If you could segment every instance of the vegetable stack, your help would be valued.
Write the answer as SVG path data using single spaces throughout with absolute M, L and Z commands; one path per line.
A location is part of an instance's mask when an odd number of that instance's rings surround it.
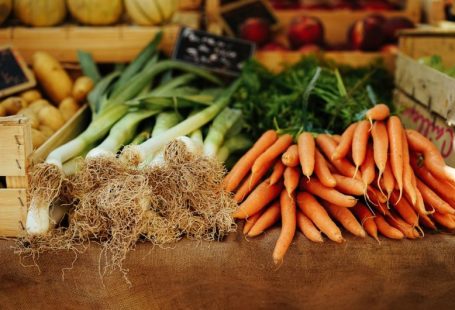
M 237 163 L 225 178 L 224 185 L 227 190 L 235 193 L 235 199 L 240 205 L 233 215 L 237 219 L 245 219 L 244 233 L 251 237 L 259 235 L 281 219 L 282 229 L 273 254 L 274 263 L 280 263 L 290 245 L 297 227 L 312 242 L 323 242 L 322 233 L 332 240 L 339 243 L 344 241 L 338 223 L 355 236 L 363 237 L 367 234 L 379 241 L 378 235 L 393 239 L 414 239 L 424 235 L 420 225 L 433 230 L 440 229 L 455 230 L 455 200 L 451 195 L 455 187 L 455 169 L 446 165 L 441 155 L 433 143 L 416 131 L 404 129 L 398 116 L 390 116 L 389 108 L 383 104 L 378 104 L 366 112 L 366 118 L 348 126 L 342 135 L 300 133 L 294 145 L 292 136 L 285 134 L 280 136 L 273 130 L 266 131 Z

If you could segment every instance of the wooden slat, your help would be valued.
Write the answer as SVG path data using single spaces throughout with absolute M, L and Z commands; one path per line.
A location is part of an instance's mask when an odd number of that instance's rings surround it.
M 26 159 L 31 151 L 31 139 L 26 140 L 25 135 L 31 136 L 31 129 L 27 118 L 20 116 L 14 116 L 10 117 L 0 117 L 0 176 L 26 176 Z
M 27 208 L 26 201 L 26 191 L 23 189 L 0 189 L 0 236 L 4 236 L 11 237 L 19 236 L 23 232 L 23 228 L 25 224 Z

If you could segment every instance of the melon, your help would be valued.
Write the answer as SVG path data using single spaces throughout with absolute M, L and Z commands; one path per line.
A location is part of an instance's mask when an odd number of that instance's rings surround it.
M 14 12 L 17 18 L 23 23 L 27 25 L 38 27 L 54 26 L 62 22 L 66 15 L 66 9 L 65 0 L 14 0 Z
M 117 22 L 121 16 L 123 11 L 123 0 L 67 0 L 68 8 L 72 16 L 79 22 L 86 25 L 95 25 L 100 26 L 113 24 Z
M 6 20 L 10 13 L 12 9 L 12 0 L 0 0 L 0 25 Z
M 177 9 L 178 4 L 178 0 L 125 0 L 125 4 L 126 10 L 131 20 L 140 25 L 162 25 L 170 21 L 174 13 Z

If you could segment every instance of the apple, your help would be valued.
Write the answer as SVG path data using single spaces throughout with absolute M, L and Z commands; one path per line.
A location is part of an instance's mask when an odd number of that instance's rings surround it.
M 400 30 L 407 29 L 411 29 L 415 27 L 414 23 L 412 21 L 405 17 L 392 17 L 388 19 L 387 19 L 383 26 L 383 31 L 385 38 L 385 42 L 396 43 L 398 40 L 398 33 Z
M 382 45 L 384 41 L 383 24 L 380 17 L 376 16 L 369 16 L 361 20 L 357 21 L 352 25 L 348 31 L 348 40 L 350 44 L 353 49 L 368 51 L 374 51 L 379 49 Z
M 319 45 L 323 44 L 324 32 L 323 26 L 319 19 L 314 17 L 304 16 L 299 17 L 295 18 L 291 21 L 288 31 L 288 38 L 291 45 L 294 49 L 297 49 L 304 45 L 310 44 L 314 44 Z
M 248 18 L 240 27 L 239 31 L 240 37 L 246 40 L 253 42 L 259 46 L 262 46 L 270 40 L 271 34 L 270 25 L 264 20 L 260 18 Z

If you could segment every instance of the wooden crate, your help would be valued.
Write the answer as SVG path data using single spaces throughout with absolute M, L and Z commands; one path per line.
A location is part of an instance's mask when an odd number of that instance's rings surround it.
M 436 28 L 438 27 L 429 27 L 425 28 L 412 30 L 407 30 L 400 32 L 399 43 L 399 49 L 405 54 L 415 59 L 436 54 L 442 57 L 443 62 L 447 66 L 455 66 L 455 30 Z
M 428 24 L 436 25 L 440 22 L 445 20 L 445 0 L 421 0 L 423 21 Z
M 369 52 L 369 53 L 357 51 L 340 52 L 336 51 L 337 52 L 327 52 L 323 53 L 323 56 L 340 64 L 356 67 L 366 66 L 379 59 L 383 60 L 386 67 L 390 72 L 393 72 L 395 64 L 395 56 L 389 53 Z M 276 72 L 282 70 L 284 66 L 298 62 L 303 56 L 302 52 L 282 51 L 259 51 L 255 53 L 255 58 L 269 69 Z
M 417 101 L 400 90 L 396 89 L 394 95 L 394 102 L 401 111 L 400 116 L 402 121 L 406 128 L 415 129 L 428 138 L 436 145 L 448 165 L 455 166 L 455 132 L 453 127 L 449 125 L 445 119 L 433 112 L 426 106 Z
M 449 125 L 455 124 L 455 79 L 443 73 L 425 65 L 402 53 L 399 53 L 396 65 L 395 83 L 397 88 L 414 99 L 427 108 L 430 112 L 434 112 L 447 121 Z
M 0 189 L 0 236 L 5 236 L 12 237 L 21 235 L 24 231 L 27 208 L 29 203 L 27 195 L 28 183 L 28 174 L 29 169 L 32 165 L 43 161 L 50 152 L 52 150 L 75 137 L 86 127 L 90 116 L 90 112 L 88 106 L 84 106 L 61 128 L 40 147 L 35 150 L 32 149 L 31 128 L 27 118 L 22 116 L 0 117 L 0 176 L 5 178 L 6 188 Z

